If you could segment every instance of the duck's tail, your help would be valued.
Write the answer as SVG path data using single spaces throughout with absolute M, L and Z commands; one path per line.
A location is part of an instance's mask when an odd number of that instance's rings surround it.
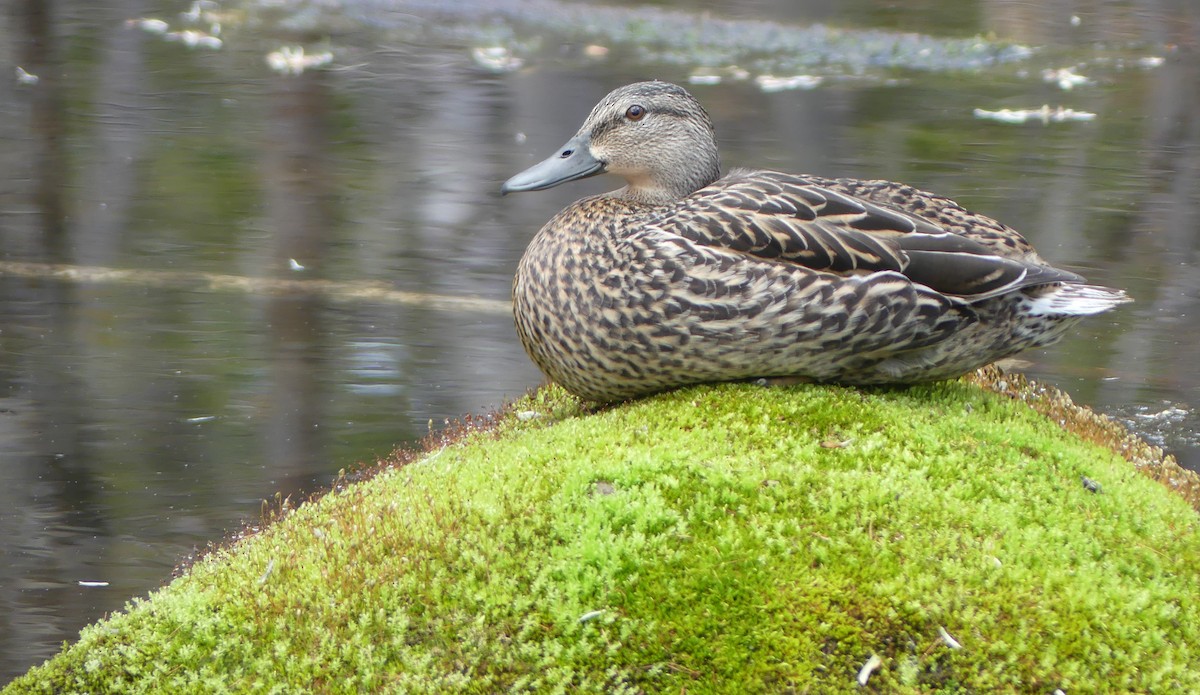
M 1041 287 L 1034 291 L 1029 313 L 1035 315 L 1084 316 L 1090 316 L 1104 312 L 1121 304 L 1133 301 L 1124 291 L 1100 286 L 1070 283 Z

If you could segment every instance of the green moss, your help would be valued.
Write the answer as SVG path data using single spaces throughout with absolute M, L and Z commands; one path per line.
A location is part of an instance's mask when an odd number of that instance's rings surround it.
M 1109 450 L 1084 442 L 1016 400 L 963 382 L 872 391 L 816 386 L 775 389 L 733 385 L 688 389 L 588 415 L 558 390 L 543 391 L 517 404 L 497 435 L 479 434 L 291 511 L 262 532 L 206 558 L 169 587 L 83 632 L 79 641 L 11 685 L 10 692 L 102 691 L 423 692 L 703 692 L 850 691 L 861 666 L 875 653 L 883 660 L 868 689 L 886 692 L 1167 690 L 1199 688 L 1200 607 L 1194 589 L 1200 554 L 1196 514 L 1186 503 Z M 1102 494 L 1084 488 L 1081 475 L 1101 483 Z

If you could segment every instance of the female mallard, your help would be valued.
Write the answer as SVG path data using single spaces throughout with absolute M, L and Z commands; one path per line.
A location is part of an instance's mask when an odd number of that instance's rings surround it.
M 526 351 L 545 374 L 578 397 L 603 402 L 630 398 L 688 384 L 767 377 L 795 377 L 851 384 L 908 383 L 952 378 L 1021 350 L 1051 344 L 1080 319 L 1129 301 L 1122 291 L 1084 284 L 1081 276 L 1047 265 L 1020 234 L 990 218 L 967 211 L 948 199 L 893 182 L 834 179 L 737 168 L 721 179 L 714 129 L 706 112 L 685 89 L 665 82 L 642 82 L 619 88 L 603 98 L 560 152 L 506 181 L 502 192 L 540 190 L 605 172 L 623 176 L 627 185 L 616 191 L 579 200 L 557 214 L 536 234 L 519 264 L 513 290 L 516 325 Z

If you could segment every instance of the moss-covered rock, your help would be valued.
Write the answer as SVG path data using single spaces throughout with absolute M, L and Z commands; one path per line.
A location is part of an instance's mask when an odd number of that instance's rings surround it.
M 1084 441 L 1015 398 L 961 382 L 892 390 L 806 386 L 778 389 L 733 385 L 687 389 L 588 415 L 558 390 L 545 390 L 518 403 L 497 430 L 470 436 L 291 511 L 262 531 L 204 558 L 168 587 L 91 627 L 54 659 L 14 682 L 6 692 L 500 692 L 837 692 L 865 688 L 880 692 L 1200 690 L 1199 517 L 1189 505 L 1108 448 Z

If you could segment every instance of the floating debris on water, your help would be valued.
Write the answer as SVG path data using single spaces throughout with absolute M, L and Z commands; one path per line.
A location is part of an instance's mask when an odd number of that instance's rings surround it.
M 14 72 L 16 78 L 19 84 L 26 85 L 36 85 L 41 80 L 38 76 L 28 72 L 20 66 L 16 66 Z
M 1141 412 L 1135 413 L 1135 417 L 1144 420 L 1179 421 L 1186 417 L 1190 411 L 1186 409 L 1173 405 L 1154 413 Z
M 702 85 L 714 85 L 719 84 L 722 80 L 722 76 L 717 74 L 701 73 L 703 74 L 694 74 L 689 76 L 688 79 L 689 84 Z
M 504 46 L 491 46 L 489 47 L 476 47 L 472 49 L 472 58 L 476 64 L 492 72 L 499 73 L 513 72 L 523 66 L 524 62 L 521 58 L 515 56 Z
M 141 287 L 201 287 L 213 292 L 272 293 L 302 293 L 325 297 L 336 302 L 355 302 L 368 301 L 417 306 L 436 311 L 452 311 L 475 312 L 491 315 L 511 316 L 512 306 L 509 301 L 482 297 L 458 296 L 396 290 L 390 281 L 358 281 L 336 282 L 326 280 L 263 278 L 203 272 L 174 271 L 33 263 L 0 260 L 0 276 L 41 278 L 72 283 L 107 284 Z
M 1085 122 L 1095 120 L 1096 113 L 1075 110 L 1063 107 L 1052 107 L 1044 105 L 1038 109 L 1003 109 L 994 111 L 977 108 L 972 112 L 976 118 L 1010 124 L 1021 124 L 1031 121 L 1040 121 L 1044 124 L 1068 122 Z
M 823 81 L 822 76 L 806 75 L 802 74 L 786 77 L 778 77 L 771 75 L 761 75 L 755 78 L 756 83 L 763 92 L 775 92 L 794 89 L 809 90 L 819 86 Z
M 180 14 L 180 17 L 186 21 L 194 23 L 203 20 L 207 14 L 218 9 L 219 7 L 218 3 L 212 0 L 195 0 L 187 11 Z
M 752 64 L 756 75 L 799 75 L 815 68 L 833 74 L 859 75 L 897 68 L 941 72 L 979 69 L 1024 60 L 1034 53 L 1029 47 L 981 38 L 948 39 L 907 32 L 835 28 L 822 25 L 790 25 L 772 21 L 722 18 L 709 13 L 651 7 L 619 7 L 550 0 L 491 0 L 486 3 L 468 0 L 452 3 L 436 0 L 394 0 L 395 13 L 371 18 L 375 26 L 418 38 L 443 37 L 458 41 L 493 42 L 510 47 L 549 35 L 561 35 L 565 41 L 609 49 L 615 46 L 630 46 L 641 62 L 714 69 L 721 65 Z M 547 60 L 562 60 L 562 53 L 548 40 L 537 53 Z M 598 57 L 584 47 L 583 56 Z M 804 88 L 804 80 L 789 88 Z
M 110 583 L 106 581 L 101 581 L 79 580 L 77 584 L 82 587 L 106 587 L 110 586 Z
M 584 55 L 590 58 L 599 59 L 607 57 L 609 50 L 606 46 L 592 44 L 585 47 L 583 51 Z
M 1071 91 L 1074 87 L 1092 84 L 1092 81 L 1088 78 L 1075 72 L 1075 68 L 1069 66 L 1064 68 L 1052 69 L 1047 69 L 1042 71 L 1043 80 L 1047 83 L 1056 84 L 1064 91 Z
M 182 44 L 190 48 L 206 48 L 216 50 L 223 46 L 223 41 L 219 37 L 222 30 L 220 16 L 215 13 L 216 2 L 194 2 L 190 11 L 180 15 L 185 23 L 195 24 L 203 20 L 208 23 L 208 32 L 195 29 L 187 29 L 171 32 L 169 23 L 159 18 L 146 17 L 134 18 L 124 21 L 127 27 L 141 30 L 147 33 L 159 36 L 166 40 Z
M 156 18 L 138 18 L 136 19 L 130 19 L 126 21 L 126 26 L 140 29 L 148 33 L 159 35 L 165 34 L 170 28 L 167 22 Z
M 330 51 L 312 54 L 306 53 L 302 46 L 285 46 L 267 55 L 266 62 L 271 69 L 279 74 L 297 76 L 309 69 L 323 66 L 332 62 L 333 56 Z
M 167 40 L 181 43 L 190 48 L 207 48 L 215 50 L 220 48 L 223 44 L 222 39 L 201 31 L 188 29 L 188 30 L 169 32 L 162 35 Z
M 703 85 L 717 85 L 727 78 L 737 81 L 742 81 L 748 79 L 752 73 L 737 65 L 730 65 L 725 67 L 698 67 L 688 79 L 690 84 Z

